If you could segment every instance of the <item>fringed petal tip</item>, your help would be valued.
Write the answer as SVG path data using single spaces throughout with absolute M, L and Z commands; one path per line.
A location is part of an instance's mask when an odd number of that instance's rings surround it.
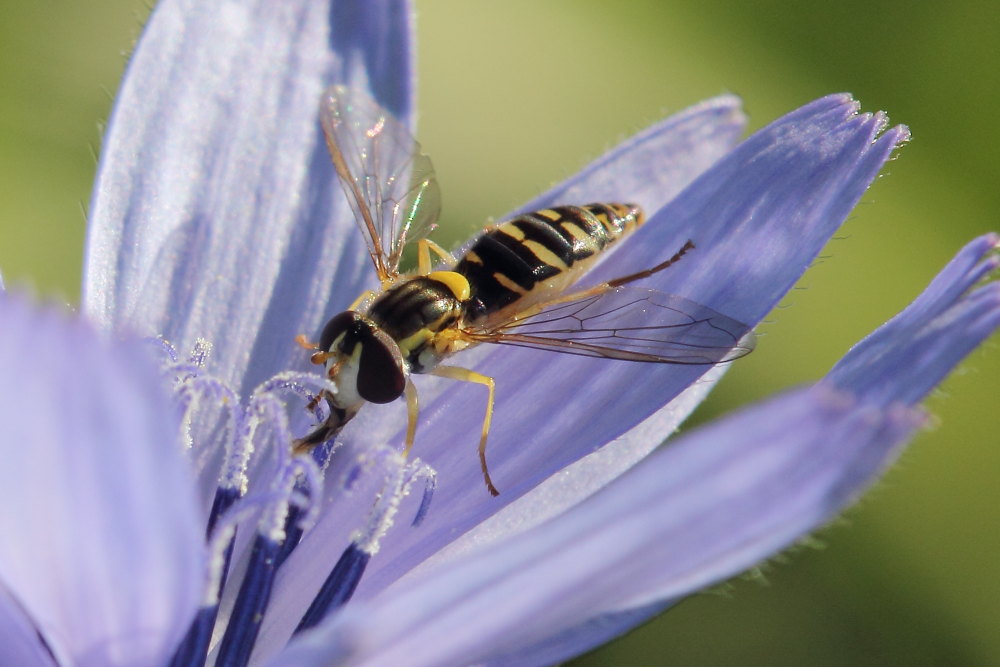
M 920 401 L 964 357 L 993 333 L 1000 324 L 1000 284 L 993 280 L 1000 265 L 1000 236 L 991 233 L 975 239 L 963 248 L 908 307 L 858 344 L 833 368 L 826 381 L 883 406 L 896 401 L 911 405 Z
M 907 125 L 899 124 L 886 130 L 886 134 L 896 146 L 898 148 L 910 141 L 912 137 L 910 129 Z M 888 116 L 886 116 L 886 120 L 888 120 Z
M 911 138 L 910 129 L 904 124 L 899 124 L 890 128 L 890 118 L 887 112 L 880 110 L 873 112 L 861 112 L 861 102 L 854 98 L 853 94 L 844 92 L 832 94 L 822 97 L 802 108 L 814 107 L 821 108 L 831 105 L 842 108 L 846 115 L 858 117 L 862 122 L 872 121 L 873 141 L 881 135 L 888 135 L 887 139 L 892 143 L 898 145 L 907 141 Z

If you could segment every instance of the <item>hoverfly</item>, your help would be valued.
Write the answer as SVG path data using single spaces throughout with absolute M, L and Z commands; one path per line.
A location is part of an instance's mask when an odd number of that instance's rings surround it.
M 457 352 L 480 343 L 523 346 L 579 355 L 642 362 L 709 365 L 732 360 L 750 353 L 754 342 L 747 326 L 684 298 L 628 285 L 670 267 L 695 246 L 690 240 L 659 265 L 573 292 L 569 289 L 606 249 L 645 221 L 640 207 L 632 204 L 604 203 L 559 206 L 522 215 L 487 228 L 458 259 L 426 237 L 439 215 L 439 191 L 431 163 L 403 125 L 369 98 L 336 85 L 325 94 L 320 118 L 334 166 L 364 238 L 380 284 L 379 291 L 363 293 L 350 307 L 327 322 L 316 345 L 299 336 L 300 345 L 315 351 L 310 360 L 323 366 L 338 390 L 315 397 L 326 402 L 331 412 L 315 430 L 295 442 L 295 452 L 303 452 L 334 437 L 365 403 L 388 403 L 405 395 L 408 417 L 404 454 L 413 446 L 418 412 L 417 392 L 409 375 L 423 373 L 484 385 L 488 392 L 479 445 L 479 458 L 486 485 L 492 496 L 499 494 L 489 475 L 484 451 L 492 419 L 495 386 L 493 378 L 440 362 Z M 402 275 L 398 265 L 409 244 L 417 244 L 417 271 Z M 434 270 L 432 253 L 450 269 Z

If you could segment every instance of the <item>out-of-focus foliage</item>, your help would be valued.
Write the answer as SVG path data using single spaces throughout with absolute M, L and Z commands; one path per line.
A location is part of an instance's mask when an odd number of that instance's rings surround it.
M 947 4 L 848 1 L 838 3 L 645 1 L 614 5 L 602 2 L 436 2 L 418 1 L 419 137 L 436 164 L 444 194 L 444 244 L 456 241 L 560 179 L 625 136 L 680 108 L 724 91 L 742 95 L 754 128 L 822 94 L 849 90 L 870 110 L 883 109 L 913 129 L 914 139 L 871 190 L 823 259 L 763 329 L 757 352 L 738 363 L 699 416 L 701 420 L 822 374 L 851 344 L 906 304 L 967 239 L 1000 226 L 1000 139 L 993 111 L 998 105 L 1000 6 L 964 1 Z M 753 664 L 786 665 L 984 664 L 1000 662 L 1000 586 L 994 573 L 1000 550 L 1000 497 L 994 481 L 1000 471 L 996 413 L 1000 400 L 1000 352 L 995 344 L 971 358 L 928 405 L 941 423 L 922 435 L 880 487 L 844 520 L 817 536 L 824 548 L 803 547 L 764 572 L 768 585 L 738 580 L 721 595 L 698 595 L 649 626 L 581 661 L 585 664 Z M 0 217 L 0 268 L 9 287 L 29 286 L 61 300 L 77 302 L 85 216 L 101 124 L 146 8 L 134 1 L 94 3 L 5 3 L 0 11 Z

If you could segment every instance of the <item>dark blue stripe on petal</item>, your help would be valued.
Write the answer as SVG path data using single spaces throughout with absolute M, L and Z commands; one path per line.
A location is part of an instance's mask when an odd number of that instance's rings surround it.
M 171 667 L 200 667 L 204 665 L 207 657 L 208 646 L 218 613 L 218 604 L 211 607 L 203 607 L 197 614 L 187 634 L 178 647 L 176 652 L 170 663 Z
M 207 656 L 209 644 L 219 611 L 219 605 L 217 601 L 214 605 L 201 608 L 195 617 L 190 628 L 178 647 L 171 663 L 173 667 L 181 667 L 189 665 L 203 665 Z M 220 575 L 216 600 L 221 599 L 222 592 L 226 582 L 231 563 L 235 539 L 230 539 L 222 555 L 223 560 L 222 569 Z M 215 502 L 219 501 L 218 493 Z M 210 519 L 209 526 L 214 522 Z
M 219 610 L 218 603 L 211 606 L 203 607 L 199 610 L 188 631 L 178 648 L 171 662 L 171 666 L 178 667 L 193 665 L 203 665 L 207 657 L 208 647 Z M 206 536 L 210 540 L 220 518 L 240 497 L 239 489 L 230 487 L 218 487 L 216 493 L 207 523 Z M 234 542 L 231 538 L 223 554 L 223 563 L 219 581 L 218 599 L 221 595 L 226 582 L 233 552 Z
M 370 553 L 362 550 L 352 543 L 343 553 L 296 629 L 297 633 L 317 625 L 331 610 L 338 608 L 347 602 L 352 596 L 364 572 L 370 558 Z
M 238 489 L 229 487 L 218 487 L 216 491 L 209 517 L 207 524 L 206 537 L 210 538 L 217 524 L 219 517 L 223 515 L 240 497 L 240 493 Z
M 220 646 L 217 664 L 229 666 L 246 665 L 253 650 L 263 617 L 269 602 L 277 566 L 277 556 L 281 549 L 281 544 L 261 535 L 256 536 L 248 567 L 223 639 Z
M 301 519 L 304 511 L 298 506 L 293 505 L 289 507 L 284 530 L 286 536 L 276 557 L 276 567 L 280 567 L 297 546 L 304 532 L 300 524 Z

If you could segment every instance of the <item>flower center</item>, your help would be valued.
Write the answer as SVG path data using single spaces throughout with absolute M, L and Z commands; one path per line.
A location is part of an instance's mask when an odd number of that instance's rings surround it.
M 323 401 L 312 400 L 320 393 L 337 389 L 319 375 L 293 372 L 280 373 L 258 386 L 244 404 L 230 386 L 205 371 L 212 345 L 199 339 L 186 361 L 180 361 L 177 352 L 167 341 L 156 339 L 164 359 L 162 367 L 182 411 L 182 445 L 190 455 L 197 475 L 206 475 L 212 462 L 219 465 L 216 475 L 217 484 L 206 528 L 210 557 L 203 603 L 172 661 L 173 665 L 204 664 L 210 649 L 217 650 L 217 664 L 240 665 L 248 663 L 267 610 L 277 572 L 299 544 L 305 532 L 317 524 L 324 497 L 324 473 L 335 455 L 351 455 L 331 442 L 325 442 L 302 455 L 292 455 L 295 438 L 289 426 L 287 396 L 290 392 L 308 406 L 321 424 L 325 418 Z M 344 472 L 337 481 L 340 491 L 350 491 L 361 477 L 375 474 L 379 490 L 366 517 L 356 517 L 359 526 L 297 626 L 296 632 L 312 627 L 351 598 L 380 542 L 394 523 L 400 504 L 416 483 L 423 483 L 423 498 L 412 524 L 420 524 L 427 511 L 435 485 L 435 471 L 418 459 L 408 460 L 396 449 L 381 445 L 338 464 Z M 227 617 L 220 618 L 220 602 L 227 591 L 235 591 L 235 601 Z M 236 533 L 254 531 L 248 547 L 235 553 Z M 242 580 L 232 581 L 229 577 L 234 558 L 244 563 Z M 212 637 L 222 637 L 215 649 Z

